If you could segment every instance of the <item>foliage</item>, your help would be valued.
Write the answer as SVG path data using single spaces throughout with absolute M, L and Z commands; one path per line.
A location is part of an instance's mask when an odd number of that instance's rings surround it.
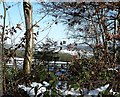
M 50 39 L 48 39 L 47 38 L 46 43 L 42 43 L 42 45 L 39 45 L 39 47 L 35 49 L 39 49 L 35 52 L 34 56 L 36 60 L 37 59 L 42 62 L 43 61 L 48 61 L 46 62 L 52 61 L 56 61 L 60 58 L 56 55 L 59 53 L 54 51 L 57 49 L 58 49 L 60 48 L 56 48 L 56 44 L 58 44 Z
M 73 38 L 81 41 L 82 39 L 82 42 L 88 44 L 93 50 L 94 57 L 91 59 L 82 59 L 78 58 L 78 60 L 74 59 L 70 69 L 71 73 L 71 78 L 75 79 L 76 82 L 80 81 L 79 84 L 89 89 L 90 87 L 94 88 L 100 86 L 99 83 L 104 84 L 108 83 L 111 84 L 110 88 L 115 87 L 114 80 L 116 79 L 115 76 L 117 77 L 115 73 L 115 71 L 108 71 L 108 68 L 113 68 L 119 64 L 119 50 L 116 48 L 119 48 L 119 33 L 120 19 L 119 14 L 120 16 L 120 11 L 119 2 L 63 2 L 50 2 L 52 3 L 45 2 L 41 3 L 41 4 L 43 8 L 39 11 L 42 12 L 47 12 L 56 19 L 59 20 L 56 22 L 61 22 L 67 25 L 68 27 L 68 32 L 70 36 L 70 38 Z M 116 84 L 118 85 L 117 88 L 119 88 L 119 82 L 117 79 Z M 111 51 L 110 47 L 111 48 L 113 49 Z M 119 91 L 119 89 L 116 90 Z
M 119 36 L 120 26 L 120 19 L 119 14 L 120 16 L 120 11 L 119 2 L 81 2 L 83 3 L 75 2 L 49 2 L 51 3 L 45 2 L 41 2 L 42 8 L 40 12 L 45 14 L 47 13 L 55 18 L 55 24 L 61 22 L 68 26 L 69 38 L 74 38 L 88 45 L 92 48 L 94 56 L 93 57 L 89 57 L 83 58 L 81 55 L 77 56 L 72 56 L 68 54 L 63 54 L 58 52 L 62 49 L 59 45 L 58 47 L 56 42 L 49 39 L 46 40 L 46 43 L 39 44 L 35 49 L 36 49 L 34 56 L 35 60 L 32 65 L 32 71 L 29 76 L 24 76 L 24 75 L 23 71 L 18 71 L 14 69 L 8 68 L 6 68 L 6 81 L 8 89 L 8 94 L 10 90 L 15 93 L 17 94 L 18 93 L 22 95 L 26 96 L 23 90 L 18 90 L 17 85 L 25 83 L 23 84 L 29 85 L 31 81 L 41 82 L 44 80 L 50 83 L 51 84 L 50 89 L 52 89 L 52 95 L 58 95 L 62 94 L 57 93 L 55 88 L 59 78 L 55 76 L 54 72 L 49 72 L 49 61 L 59 61 L 57 60 L 66 61 L 71 61 L 71 63 L 68 69 L 67 70 L 67 82 L 70 87 L 74 87 L 75 89 L 79 88 L 81 89 L 85 88 L 88 90 L 94 89 L 99 87 L 102 85 L 108 84 L 111 86 L 101 95 L 108 95 L 111 88 L 116 92 L 120 92 L 120 85 L 119 81 L 120 77 L 119 69 L 117 73 L 115 70 L 111 71 L 107 69 L 110 68 L 114 68 L 118 65 L 120 60 L 119 55 L 120 55 L 119 46 L 120 34 Z M 24 48 L 25 41 L 26 37 L 24 36 L 21 40 L 20 44 L 16 44 L 15 47 L 6 48 L 3 46 L 4 48 L 2 53 L 4 53 L 4 62 L 7 63 L 11 57 L 20 56 L 18 57 L 23 56 L 21 52 L 17 51 L 17 49 L 22 48 Z M 9 34 L 14 36 L 14 33 L 17 33 L 17 29 L 22 30 L 20 24 L 16 24 L 18 25 L 12 27 L 4 26 L 0 25 L 1 29 L 5 28 L 5 31 L 4 36 L 6 36 L 1 38 L 5 41 L 1 41 L 4 43 L 8 38 Z M 48 92 L 46 92 L 45 95 L 48 95 Z M 33 34 L 36 36 L 36 33 Z
M 59 53 L 58 56 L 59 56 L 59 60 L 64 62 L 65 61 L 69 62 L 72 61 L 72 55 L 65 53 Z
M 106 49 L 110 46 L 109 41 L 110 39 L 114 49 L 115 46 L 113 44 L 115 44 L 116 46 L 117 41 L 115 43 L 114 40 L 115 37 L 119 37 L 119 34 L 114 32 L 118 31 L 117 30 L 115 26 L 115 21 L 119 19 L 118 15 L 119 9 L 119 4 L 118 2 L 114 3 L 100 2 L 99 3 L 95 2 L 89 3 L 69 2 L 61 3 L 63 2 L 55 3 L 57 2 L 51 3 L 44 2 L 40 4 L 44 7 L 43 8 L 40 12 L 44 12 L 45 11 L 50 13 L 48 14 L 56 18 L 57 18 L 58 22 L 62 22 L 68 25 L 68 29 L 70 37 L 70 38 L 74 38 L 80 40 L 81 40 L 92 47 L 94 52 L 93 52 L 96 57 L 96 60 L 98 57 L 98 59 L 102 57 L 101 54 L 106 56 L 106 57 L 104 61 L 108 61 L 109 59 L 108 60 L 106 59 L 108 55 L 110 54 L 106 55 L 105 54 L 110 50 Z M 110 34 L 114 33 L 113 35 Z M 103 54 L 102 52 L 103 50 Z

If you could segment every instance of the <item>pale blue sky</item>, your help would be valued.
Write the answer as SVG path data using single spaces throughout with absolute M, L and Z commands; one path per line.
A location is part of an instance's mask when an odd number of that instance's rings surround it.
M 12 36 L 13 41 L 12 39 L 12 43 L 15 38 L 15 41 L 13 42 L 18 43 L 20 39 L 20 37 L 22 37 L 25 31 L 24 19 L 23 10 L 22 2 L 21 2 L 17 4 L 16 3 L 18 2 L 8 2 L 7 1 L 6 6 L 13 5 L 12 7 L 7 10 L 7 12 L 6 25 L 11 26 L 11 27 L 16 25 L 17 24 L 22 23 L 21 25 L 23 30 L 22 31 L 18 30 L 17 29 L 18 33 L 13 37 Z M 37 28 L 34 28 L 34 32 L 38 31 L 39 29 L 39 36 L 37 37 L 38 41 L 42 40 L 45 37 L 51 38 L 56 41 L 63 40 L 65 40 L 67 37 L 66 32 L 65 30 L 66 26 L 61 24 L 53 24 L 52 27 L 44 31 L 41 31 L 46 27 L 47 27 L 49 21 L 51 24 L 52 20 L 51 18 L 47 16 L 47 17 L 40 22 L 39 23 L 38 25 L 41 27 Z M 41 18 L 41 15 L 37 13 L 37 11 L 40 7 L 38 5 L 34 4 L 36 2 L 31 2 L 31 3 L 33 7 L 33 24 Z M 0 12 L 0 15 L 4 14 L 3 13 L 3 8 L 2 3 L 0 3 L 0 9 L 2 9 Z M 8 42 L 10 43 L 11 41 L 9 40 Z M 0 22 L 1 23 L 2 23 L 1 19 Z

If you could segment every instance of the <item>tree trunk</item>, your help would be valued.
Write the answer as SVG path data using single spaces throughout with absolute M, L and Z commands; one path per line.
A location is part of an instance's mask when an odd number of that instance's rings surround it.
M 28 75 L 29 73 L 30 75 L 30 70 L 32 62 L 33 48 L 33 37 L 32 22 L 32 8 L 30 4 L 29 0 L 24 0 L 23 5 L 24 12 L 25 18 L 26 29 L 25 36 L 26 40 L 25 51 L 24 61 L 23 65 L 23 69 L 24 73 Z
M 3 95 L 3 82 L 2 84 L 3 80 L 3 76 L 2 69 L 3 71 L 2 66 L 2 64 L 0 62 L 0 97 Z
M 1 63 L 2 63 L 2 66 L 0 66 L 0 74 L 1 76 L 0 76 L 0 81 L 2 81 L 0 82 L 0 91 L 1 91 L 1 96 L 2 94 L 6 94 L 6 81 L 5 81 L 6 79 L 5 79 L 5 76 L 6 76 L 6 62 L 5 62 L 5 56 L 4 56 L 4 34 L 5 34 L 5 23 L 6 23 L 6 8 L 5 8 L 5 4 L 3 0 L 4 18 L 3 18 L 3 27 L 2 28 L 1 42 L 2 42 L 2 62 Z M 2 83 L 2 84 L 1 84 Z

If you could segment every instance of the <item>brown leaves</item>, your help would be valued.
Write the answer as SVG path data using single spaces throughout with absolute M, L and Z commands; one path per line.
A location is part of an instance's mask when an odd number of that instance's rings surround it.
M 21 25 L 22 24 L 17 24 L 16 28 L 19 28 L 17 29 L 22 30 Z
M 100 9 L 98 8 L 96 8 L 95 13 L 99 13 Z
M 98 8 L 103 9 L 107 7 L 108 6 L 104 3 L 106 2 L 102 2 L 101 4 L 100 2 L 100 7 Z
M 114 39 L 119 40 L 120 40 L 120 34 L 114 34 L 113 37 Z
M 120 40 L 120 34 L 112 34 L 108 33 L 106 34 L 106 38 L 109 42 L 110 39 L 112 42 L 112 39 Z
M 109 33 L 107 33 L 106 36 L 106 38 L 108 41 L 113 39 L 113 35 Z
M 22 42 L 19 44 L 14 45 L 17 46 L 15 48 L 16 50 L 20 48 L 25 48 L 25 46 L 23 42 Z
M 7 40 L 9 38 L 10 40 L 10 38 L 6 36 L 4 39 L 5 40 Z
M 100 10 L 106 8 L 108 6 L 103 2 L 101 3 L 99 3 L 99 7 L 96 8 L 95 11 L 96 14 L 100 12 Z
M 103 45 L 102 44 L 98 44 L 93 47 L 96 48 L 103 49 Z

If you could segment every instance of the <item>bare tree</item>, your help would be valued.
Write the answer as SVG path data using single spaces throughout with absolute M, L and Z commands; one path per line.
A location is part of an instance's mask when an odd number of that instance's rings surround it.
M 26 39 L 25 52 L 24 60 L 23 69 L 25 74 L 30 74 L 30 70 L 32 61 L 33 49 L 33 37 L 32 22 L 32 6 L 30 4 L 29 0 L 24 0 L 23 4 L 25 19 L 26 28 L 25 39 Z
M 118 29 L 115 22 L 115 20 L 119 22 L 117 23 L 119 24 L 120 19 L 119 16 L 119 7 L 120 3 L 118 2 L 109 2 L 111 3 L 105 2 L 86 2 L 82 3 L 74 2 L 65 2 L 49 3 L 45 2 L 40 4 L 43 6 L 43 9 L 39 11 L 42 12 L 49 12 L 49 15 L 54 16 L 52 17 L 58 18 L 59 21 L 64 23 L 64 24 L 68 25 L 68 30 L 72 33 L 69 33 L 71 37 L 69 38 L 73 38 L 81 40 L 84 42 L 84 41 L 88 44 L 92 45 L 94 53 L 95 61 L 97 63 L 88 64 L 92 66 L 91 71 L 94 67 L 94 72 L 96 72 L 96 74 L 94 76 L 95 79 L 93 80 L 100 80 L 102 79 L 99 79 L 99 74 L 100 76 L 102 75 L 98 73 L 103 73 L 103 75 L 105 75 L 109 67 L 112 67 L 113 64 L 116 64 L 116 59 L 119 60 L 119 55 L 116 57 L 116 52 L 115 50 L 117 50 L 115 46 L 117 46 L 118 40 L 120 39 L 119 30 L 119 25 L 118 25 Z M 111 78 L 111 83 L 113 79 L 114 81 L 113 75 L 112 73 L 111 76 L 107 75 Z M 108 77 L 101 77 L 103 78 L 102 80 L 106 80 L 106 83 L 108 79 L 105 79 Z M 114 55 L 113 52 L 113 48 L 114 49 Z M 91 77 L 91 75 L 89 72 L 88 75 L 90 74 Z

